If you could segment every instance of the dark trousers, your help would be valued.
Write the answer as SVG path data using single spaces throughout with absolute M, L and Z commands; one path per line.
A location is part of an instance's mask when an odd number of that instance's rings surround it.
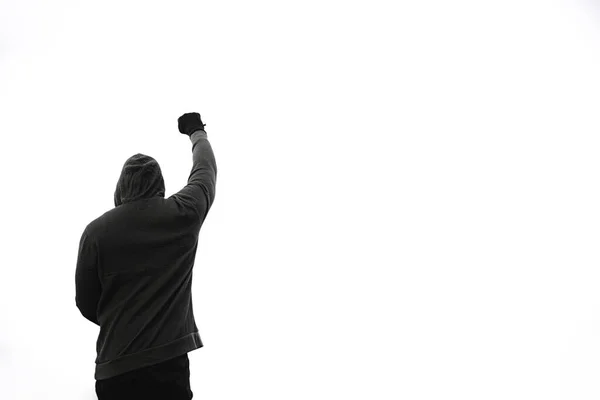
M 128 372 L 111 378 L 96 381 L 96 393 L 99 400 L 175 400 L 190 400 L 193 396 L 190 386 L 190 380 L 189 359 L 187 353 L 164 362 Z

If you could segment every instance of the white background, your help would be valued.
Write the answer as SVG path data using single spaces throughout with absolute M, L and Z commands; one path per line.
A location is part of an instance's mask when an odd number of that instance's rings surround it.
M 544 399 L 597 399 L 600 395 L 600 189 L 600 8 L 591 1 L 285 1 L 105 1 L 101 2 L 4 0 L 0 3 L 0 163 L 2 183 L 0 310 L 0 399 L 95 399 L 93 372 L 98 327 L 83 318 L 76 307 L 74 277 L 79 238 L 88 223 L 112 208 L 116 181 L 127 157 L 139 152 L 155 157 L 162 167 L 168 196 L 184 187 L 192 165 L 191 141 L 177 131 L 177 117 L 185 112 L 201 112 L 219 167 L 216 201 L 201 231 L 194 275 L 193 294 L 196 319 L 205 347 L 189 354 L 194 399 Z

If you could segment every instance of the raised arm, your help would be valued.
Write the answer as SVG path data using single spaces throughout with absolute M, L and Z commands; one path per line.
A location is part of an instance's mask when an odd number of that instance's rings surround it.
M 197 113 L 187 113 L 178 118 L 178 124 L 180 132 L 189 136 L 192 142 L 193 164 L 191 173 L 188 179 L 188 184 L 181 190 L 172 196 L 177 198 L 180 202 L 193 209 L 198 215 L 201 221 L 204 221 L 213 203 L 216 192 L 216 184 L 217 168 L 214 154 L 199 114 Z

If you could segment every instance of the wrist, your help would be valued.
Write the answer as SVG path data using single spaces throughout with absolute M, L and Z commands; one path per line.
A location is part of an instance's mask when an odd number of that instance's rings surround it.
M 207 133 L 202 129 L 197 129 L 193 131 L 191 131 L 193 132 L 189 135 L 192 140 L 198 137 L 206 137 L 207 135 Z

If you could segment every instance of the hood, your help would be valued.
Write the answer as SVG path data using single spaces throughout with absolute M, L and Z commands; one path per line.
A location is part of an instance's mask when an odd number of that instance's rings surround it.
M 114 196 L 114 201 L 115 207 L 138 200 L 150 198 L 159 196 L 164 198 L 165 192 L 165 186 L 164 181 L 160 167 L 157 161 L 153 157 L 138 153 L 127 160 L 124 165 L 117 184 Z

